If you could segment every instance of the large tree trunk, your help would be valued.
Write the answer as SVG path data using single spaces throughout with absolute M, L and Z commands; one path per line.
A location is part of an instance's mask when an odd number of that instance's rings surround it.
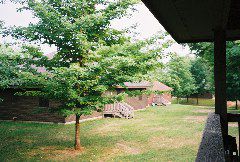
M 238 107 L 238 100 L 236 98 L 236 105 L 235 106 L 237 107 L 235 107 L 237 111 Z
M 199 104 L 198 93 L 197 95 L 197 106 Z
M 75 130 L 75 150 L 81 150 L 82 149 L 80 141 L 80 125 L 79 121 L 80 119 L 80 115 L 76 115 L 76 119 Z

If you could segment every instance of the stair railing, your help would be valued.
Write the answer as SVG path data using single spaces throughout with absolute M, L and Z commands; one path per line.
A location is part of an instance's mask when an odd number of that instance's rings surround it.
M 109 104 L 105 105 L 104 113 L 106 114 L 107 113 L 111 113 L 113 116 L 120 115 L 120 117 L 131 118 L 133 118 L 133 114 L 134 108 L 126 103 L 122 102 L 121 103 L 119 102 L 111 104 Z

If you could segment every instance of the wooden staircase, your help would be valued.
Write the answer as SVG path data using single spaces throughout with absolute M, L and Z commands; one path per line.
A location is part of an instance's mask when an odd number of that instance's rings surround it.
M 157 105 L 161 105 L 166 106 L 170 104 L 171 103 L 162 96 L 156 96 L 155 95 L 154 100 L 153 102 Z
M 134 108 L 126 103 L 124 102 L 117 102 L 119 103 L 109 104 L 105 105 L 105 108 L 103 112 L 103 117 L 112 117 L 125 118 L 129 119 L 134 117 Z
M 164 98 L 162 97 L 161 96 L 161 101 L 162 105 L 166 106 L 170 104 L 170 102 Z

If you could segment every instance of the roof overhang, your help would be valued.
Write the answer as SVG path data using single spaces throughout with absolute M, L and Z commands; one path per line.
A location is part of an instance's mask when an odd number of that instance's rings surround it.
M 204 42 L 212 42 L 214 39 L 214 30 L 219 29 L 224 29 L 226 32 L 226 40 L 236 40 L 240 39 L 240 0 L 142 0 L 149 9 L 170 35 L 179 43 Z

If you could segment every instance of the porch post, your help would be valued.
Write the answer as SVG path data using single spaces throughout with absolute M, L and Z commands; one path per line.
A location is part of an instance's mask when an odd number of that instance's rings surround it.
M 220 115 L 222 128 L 223 136 L 224 139 L 226 139 L 228 132 L 227 112 L 227 108 L 226 89 L 226 35 L 225 30 L 219 29 L 221 30 L 215 30 L 214 33 L 214 70 L 215 90 L 215 113 Z M 224 142 L 225 144 L 226 147 L 226 142 Z

